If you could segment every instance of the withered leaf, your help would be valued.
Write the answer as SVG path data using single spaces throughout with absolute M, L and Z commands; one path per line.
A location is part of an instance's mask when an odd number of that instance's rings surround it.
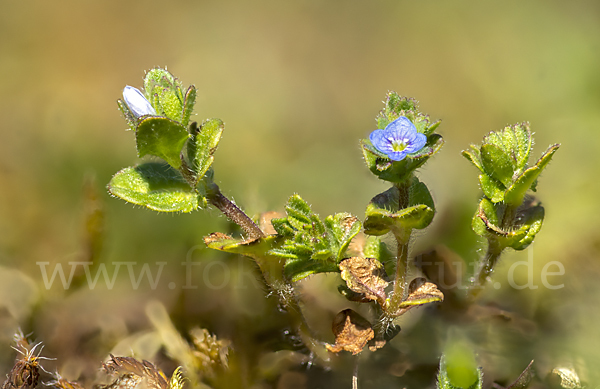
M 413 307 L 429 303 L 443 301 L 444 297 L 443 293 L 438 289 L 436 285 L 428 281 L 424 278 L 420 277 L 413 280 L 409 287 L 409 294 L 406 300 L 400 304 L 400 308 L 405 309 L 409 309 Z
M 362 294 L 368 299 L 375 300 L 382 305 L 386 299 L 385 288 L 389 285 L 385 278 L 387 277 L 383 265 L 377 260 L 373 258 L 351 257 L 340 262 L 339 267 L 341 271 L 341 276 L 346 282 L 348 288 L 357 293 Z
M 548 380 L 553 388 L 555 387 L 559 388 L 568 389 L 583 389 L 580 379 L 576 371 L 572 368 L 563 367 L 559 367 L 553 369 L 549 375 Z
M 98 388 L 101 389 L 136 389 L 142 381 L 142 377 L 136 375 L 132 373 L 123 374 L 118 377 L 111 383 L 107 385 L 99 385 Z
M 139 384 L 142 379 L 146 380 L 147 387 L 153 389 L 167 389 L 168 385 L 166 377 L 163 372 L 150 362 L 146 360 L 140 361 L 131 357 L 117 357 L 110 355 L 110 360 L 104 364 L 104 369 L 109 373 L 117 373 L 121 375 L 117 380 L 106 388 L 120 388 L 133 389 Z
M 54 386 L 55 388 L 62 389 L 84 389 L 82 385 L 76 382 L 73 382 L 66 379 L 61 376 L 57 373 L 53 374 L 57 380 L 46 383 L 45 384 L 49 386 Z
M 213 242 L 217 242 L 223 240 L 229 240 L 233 239 L 232 237 L 222 233 L 218 232 L 214 232 L 203 238 L 206 245 L 208 245 Z
M 373 352 L 379 349 L 384 347 L 387 342 L 386 340 L 382 339 L 374 339 L 369 342 L 369 350 Z
M 365 346 L 374 336 L 374 332 L 370 323 L 364 318 L 356 312 L 351 309 L 346 309 L 337 314 L 333 321 L 332 329 L 336 339 L 334 345 L 326 345 L 326 348 L 331 352 L 337 353 L 343 351 L 348 351 L 355 355 L 361 352 Z
M 11 370 L 7 375 L 7 378 L 3 384 L 2 389 L 34 389 L 38 384 L 40 376 L 40 369 L 44 370 L 39 363 L 39 359 L 48 359 L 39 356 L 40 349 L 36 355 L 36 348 L 41 345 L 41 342 L 31 346 L 20 330 L 14 337 L 16 347 L 12 347 L 19 353 Z
M 31 359 L 25 358 L 17 360 L 8 375 L 6 380 L 3 384 L 2 389 L 32 389 L 36 387 L 38 383 L 40 375 L 39 370 L 39 365 L 35 357 Z

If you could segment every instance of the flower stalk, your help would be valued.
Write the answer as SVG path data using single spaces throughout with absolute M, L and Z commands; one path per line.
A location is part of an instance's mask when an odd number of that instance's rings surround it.
M 395 228 L 391 230 L 397 244 L 397 253 L 395 273 L 394 284 L 392 295 L 389 299 L 385 310 L 387 314 L 395 315 L 400 309 L 400 305 L 405 298 L 406 290 L 406 282 L 408 267 L 408 253 L 409 249 L 408 245 L 411 233 L 412 232 L 402 228 Z M 398 203 L 398 209 L 404 209 L 408 207 L 410 184 L 407 182 L 395 185 L 399 192 Z
M 211 181 L 207 186 L 206 197 L 209 203 L 218 209 L 227 217 L 241 228 L 247 235 L 247 240 L 253 240 L 265 237 L 264 232 L 254 223 L 250 217 L 246 214 L 230 200 L 222 194 L 218 185 Z

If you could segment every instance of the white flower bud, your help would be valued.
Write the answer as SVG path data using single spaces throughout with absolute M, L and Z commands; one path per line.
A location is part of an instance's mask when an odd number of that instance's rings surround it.
M 130 86 L 126 86 L 123 91 L 123 97 L 126 104 L 134 115 L 138 118 L 145 115 L 156 115 L 156 111 L 151 105 L 150 103 L 138 89 L 134 87 Z

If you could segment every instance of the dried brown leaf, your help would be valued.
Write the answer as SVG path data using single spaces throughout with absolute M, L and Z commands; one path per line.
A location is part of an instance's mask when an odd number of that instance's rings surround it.
M 44 370 L 39 363 L 39 359 L 48 359 L 38 356 L 42 348 L 41 346 L 36 355 L 36 350 L 41 344 L 41 342 L 32 346 L 20 330 L 14 337 L 16 347 L 12 347 L 19 353 L 11 370 L 7 375 L 7 378 L 3 384 L 1 389 L 32 389 L 36 387 L 39 381 L 40 375 L 40 370 Z
M 123 384 L 132 385 L 135 380 L 135 377 L 125 377 L 132 374 L 141 379 L 132 387 L 126 386 L 127 388 L 132 389 L 143 379 L 146 379 L 148 388 L 155 389 L 168 389 L 167 379 L 163 372 L 150 362 L 145 360 L 141 361 L 131 357 L 117 357 L 110 355 L 111 359 L 103 366 L 108 373 L 117 373 L 121 375 L 116 381 L 109 385 L 110 386 Z
M 131 373 L 126 373 L 128 374 L 123 374 L 116 378 L 117 379 L 110 384 L 106 385 L 99 385 L 98 388 L 101 389 L 136 389 L 141 382 L 142 382 L 143 378 L 135 374 Z
M 369 350 L 373 352 L 379 349 L 384 347 L 387 342 L 386 340 L 382 339 L 374 339 L 369 342 Z
M 567 367 L 559 367 L 553 369 L 549 375 L 548 380 L 551 384 L 551 387 L 555 388 L 553 387 L 564 389 L 579 389 L 583 388 L 579 377 L 577 373 L 573 368 Z
M 428 282 L 425 278 L 419 277 L 412 281 L 409 287 L 409 294 L 406 300 L 401 303 L 400 307 L 405 310 L 424 304 L 443 301 L 444 297 L 443 293 L 439 290 L 435 284 Z
M 83 386 L 76 382 L 69 381 L 64 378 L 57 373 L 55 373 L 56 380 L 51 382 L 45 383 L 45 385 L 52 386 L 59 389 L 84 389 Z
M 218 232 L 214 232 L 204 237 L 204 241 L 207 246 L 211 243 L 226 240 L 232 240 L 233 238 L 223 233 Z
M 351 309 L 346 309 L 337 314 L 333 322 L 332 329 L 336 339 L 334 345 L 326 345 L 326 348 L 331 352 L 337 353 L 343 351 L 348 351 L 355 355 L 361 352 L 365 346 L 374 336 L 374 332 L 370 323 L 360 315 Z
M 342 261 L 339 265 L 341 272 L 341 276 L 346 282 L 348 288 L 357 293 L 362 294 L 368 299 L 378 301 L 382 306 L 386 299 L 385 289 L 388 285 L 388 282 L 384 280 L 387 276 L 383 266 L 378 260 L 372 258 L 352 257 Z

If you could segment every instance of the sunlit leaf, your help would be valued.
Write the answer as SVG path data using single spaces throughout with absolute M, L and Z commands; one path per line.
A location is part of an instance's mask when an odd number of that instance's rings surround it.
M 205 200 L 196 190 L 191 187 L 177 171 L 164 164 L 156 163 L 148 163 L 133 167 L 128 167 L 115 174 L 108 185 L 108 189 L 111 194 L 131 203 L 144 206 L 150 209 L 162 212 L 190 212 L 205 204 Z
M 138 124 L 136 131 L 136 141 L 139 158 L 148 155 L 153 155 L 163 159 L 177 170 L 182 164 L 180 157 L 185 141 L 189 138 L 188 130 L 179 123 L 173 120 L 162 117 L 147 117 Z

